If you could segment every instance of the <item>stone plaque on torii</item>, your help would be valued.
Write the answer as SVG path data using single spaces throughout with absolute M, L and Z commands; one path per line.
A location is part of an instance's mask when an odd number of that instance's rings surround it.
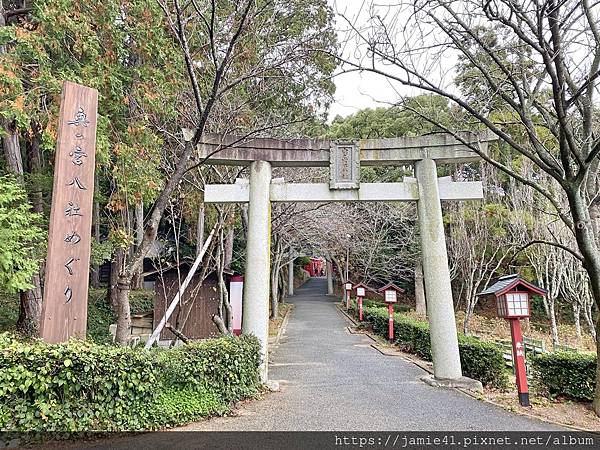
M 243 333 L 253 333 L 260 340 L 263 359 L 260 375 L 265 382 L 268 375 L 267 358 L 270 264 L 270 202 L 397 201 L 416 201 L 421 239 L 421 246 L 433 359 L 435 383 L 456 385 L 463 381 L 458 345 L 441 206 L 441 200 L 474 200 L 483 198 L 482 182 L 452 182 L 449 177 L 437 178 L 437 163 L 459 163 L 479 161 L 480 157 L 454 136 L 447 134 L 436 134 L 428 136 L 350 141 L 337 141 L 322 139 L 296 139 L 242 138 L 231 135 L 206 134 L 198 146 L 199 158 L 206 159 L 207 164 L 250 166 L 250 178 L 226 185 L 205 185 L 205 203 L 249 203 L 248 220 L 247 260 L 253 262 L 246 269 L 243 299 Z M 330 167 L 330 183 L 290 183 L 271 179 L 271 167 Z M 360 165 L 369 166 L 415 165 L 415 178 L 405 177 L 402 183 L 360 183 Z M 460 134 L 461 139 L 485 152 L 490 138 L 469 133 Z

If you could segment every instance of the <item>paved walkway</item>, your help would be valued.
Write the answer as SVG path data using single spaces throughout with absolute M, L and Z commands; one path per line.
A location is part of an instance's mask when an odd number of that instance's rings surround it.
M 326 430 L 335 431 L 358 430 L 440 430 L 549 430 L 557 428 L 543 422 L 523 417 L 474 399 L 454 390 L 433 388 L 418 380 L 423 370 L 400 358 L 383 355 L 369 345 L 372 341 L 367 336 L 350 334 L 347 330 L 348 321 L 336 308 L 334 297 L 326 297 L 326 279 L 310 279 L 291 299 L 295 305 L 284 336 L 271 358 L 269 377 L 282 383 L 280 392 L 271 393 L 261 400 L 248 403 L 229 417 L 216 418 L 187 426 L 181 430 L 248 431 Z

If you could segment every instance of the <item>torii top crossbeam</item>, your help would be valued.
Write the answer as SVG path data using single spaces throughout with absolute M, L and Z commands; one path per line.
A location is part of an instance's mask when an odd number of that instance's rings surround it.
M 360 165 L 370 166 L 379 165 L 405 165 L 424 159 L 432 159 L 439 163 L 459 163 L 476 161 L 481 158 L 474 152 L 470 151 L 466 145 L 454 136 L 446 133 L 433 134 L 425 136 L 378 139 L 363 139 L 356 141 L 340 141 L 325 139 L 300 139 L 246 138 L 233 135 L 208 133 L 203 136 L 198 146 L 198 158 L 203 159 L 208 158 L 209 164 L 245 166 L 257 160 L 268 161 L 274 166 L 297 167 L 329 167 L 331 161 L 330 157 L 332 149 L 354 147 L 359 155 Z M 457 135 L 469 144 L 477 145 L 480 151 L 485 152 L 491 137 L 465 132 Z M 191 133 L 186 133 L 188 138 Z

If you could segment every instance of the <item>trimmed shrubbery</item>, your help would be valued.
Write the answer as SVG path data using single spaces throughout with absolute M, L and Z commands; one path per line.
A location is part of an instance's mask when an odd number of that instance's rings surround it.
M 472 337 L 459 334 L 458 338 L 461 363 L 464 375 L 471 378 L 481 381 L 483 385 L 502 389 L 508 387 L 508 375 L 503 354 L 496 344 L 489 342 L 481 341 Z
M 580 400 L 593 400 L 595 387 L 595 379 L 597 359 L 596 355 L 565 352 L 554 352 L 534 356 L 530 362 L 533 382 L 536 388 L 552 396 L 562 395 Z
M 479 380 L 485 385 L 500 388 L 506 387 L 508 380 L 503 357 L 501 350 L 494 344 L 459 334 L 459 346 L 461 362 L 464 375 Z M 418 355 L 426 360 L 432 360 L 429 327 L 427 322 L 418 321 L 396 313 L 394 317 L 394 335 L 397 343 L 402 344 L 409 351 Z M 365 321 L 370 323 L 374 332 L 383 336 L 388 336 L 388 315 L 387 308 L 381 307 L 365 307 L 363 311 L 363 317 Z
M 88 342 L 74 341 L 64 344 L 48 345 L 40 342 L 24 343 L 5 333 L 0 335 L 0 429 L 15 431 L 51 431 L 132 430 L 155 429 L 178 424 L 227 411 L 231 403 L 256 393 L 260 386 L 258 371 L 260 359 L 258 341 L 252 337 L 212 339 L 174 349 L 154 349 L 149 351 L 121 347 L 103 346 Z

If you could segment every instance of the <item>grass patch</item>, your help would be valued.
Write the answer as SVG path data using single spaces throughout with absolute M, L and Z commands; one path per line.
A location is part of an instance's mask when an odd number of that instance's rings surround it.
M 282 303 L 284 304 L 279 304 L 278 309 L 278 317 L 270 320 L 269 323 L 269 336 L 272 337 L 276 336 L 279 330 L 283 323 L 283 321 L 287 313 L 293 308 L 293 304 L 287 303 Z

